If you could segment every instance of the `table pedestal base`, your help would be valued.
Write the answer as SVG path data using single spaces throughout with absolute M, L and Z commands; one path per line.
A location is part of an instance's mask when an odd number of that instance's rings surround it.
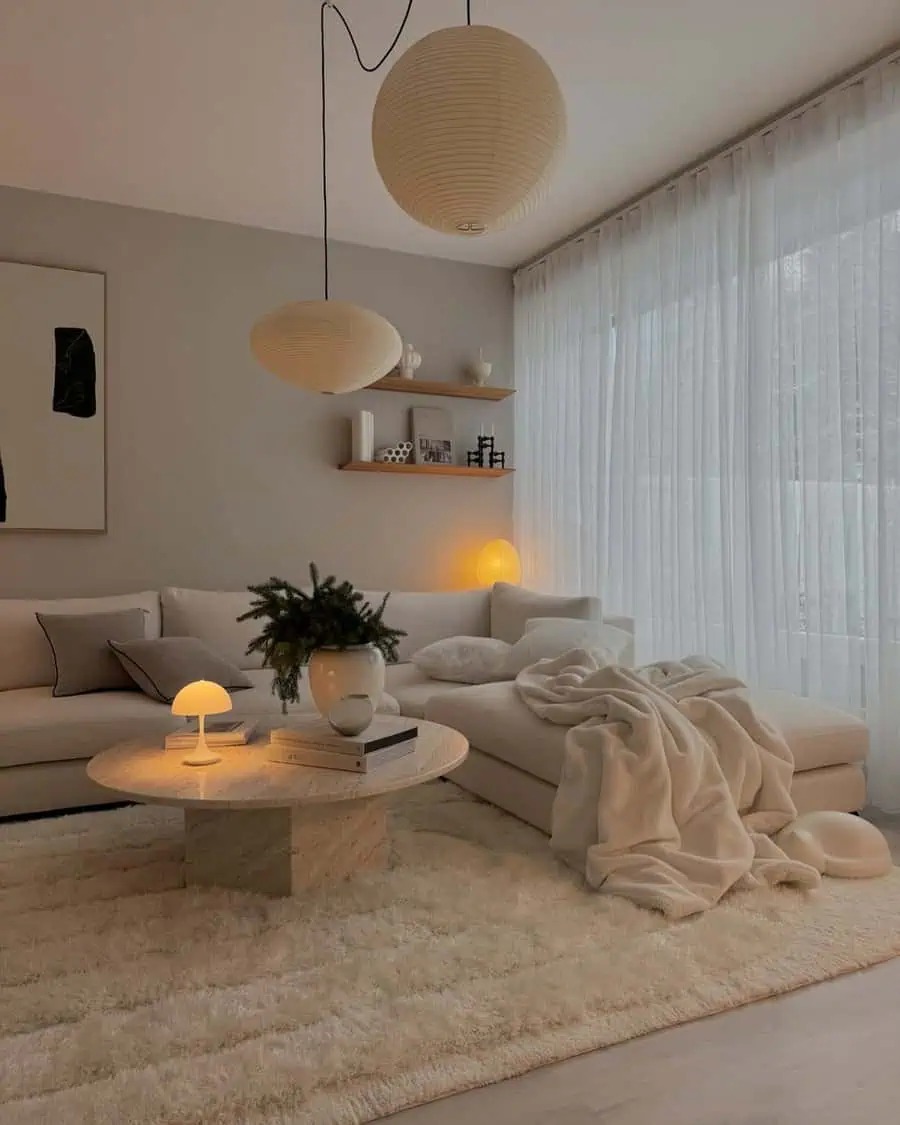
M 188 885 L 214 886 L 277 896 L 285 896 L 335 883 L 361 870 L 386 867 L 388 852 L 386 805 L 381 797 L 285 808 L 245 809 L 185 809 L 185 872 Z

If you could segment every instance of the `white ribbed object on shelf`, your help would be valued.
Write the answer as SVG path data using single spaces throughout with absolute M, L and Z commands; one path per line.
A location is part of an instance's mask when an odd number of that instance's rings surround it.
M 493 26 L 474 25 L 445 28 L 425 36 L 399 58 L 384 80 L 376 100 L 372 122 L 373 156 L 386 188 L 401 208 L 420 223 L 446 233 L 473 235 L 499 229 L 528 214 L 545 195 L 556 159 L 565 144 L 566 116 L 562 93 L 552 70 L 537 51 L 521 39 Z
M 360 409 L 354 416 L 351 423 L 352 439 L 352 460 L 358 462 L 372 462 L 374 455 L 374 416 L 372 412 Z
M 265 316 L 254 325 L 251 334 L 251 351 L 262 367 L 290 383 L 310 391 L 345 393 L 359 389 L 388 374 L 399 363 L 403 343 L 396 329 L 385 319 L 371 310 L 344 301 L 320 300 L 287 304 Z

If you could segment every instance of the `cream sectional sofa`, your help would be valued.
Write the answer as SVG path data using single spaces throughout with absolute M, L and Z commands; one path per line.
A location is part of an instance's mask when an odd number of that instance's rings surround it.
M 147 636 L 193 635 L 246 672 L 255 687 L 235 693 L 235 714 L 243 716 L 278 716 L 281 706 L 271 692 L 271 673 L 262 667 L 259 656 L 246 656 L 247 645 L 260 628 L 254 621 L 240 623 L 235 619 L 251 605 L 248 591 L 226 592 L 168 588 L 123 596 L 53 600 L 0 600 L 0 817 L 108 803 L 112 796 L 87 779 L 85 765 L 93 755 L 123 740 L 161 738 L 182 723 L 167 708 L 137 691 L 114 691 L 54 699 L 55 671 L 52 652 L 35 613 L 95 613 L 137 607 L 147 611 Z M 422 718 L 427 698 L 447 687 L 421 675 L 408 660 L 415 649 L 452 634 L 491 635 L 491 601 L 488 589 L 444 594 L 395 593 L 390 602 L 390 622 L 408 633 L 400 645 L 399 663 L 387 669 L 387 691 L 397 698 L 405 712 Z M 384 592 L 368 591 L 365 596 L 374 603 Z M 294 709 L 311 709 L 308 695 Z
M 34 612 L 101 612 L 138 606 L 148 613 L 148 636 L 194 635 L 249 674 L 254 687 L 235 694 L 235 715 L 276 717 L 281 706 L 271 693 L 271 674 L 245 651 L 258 625 L 235 620 L 250 604 L 249 592 L 215 592 L 168 588 L 117 597 L 47 601 L 0 600 L 0 817 L 111 802 L 110 794 L 89 781 L 84 769 L 91 756 L 123 739 L 159 738 L 180 724 L 167 707 L 138 692 L 105 692 L 66 698 L 53 698 L 54 667 L 52 653 Z M 387 691 L 396 698 L 404 715 L 429 718 L 459 729 L 471 742 L 470 758 L 451 778 L 462 786 L 547 831 L 550 807 L 561 768 L 565 730 L 539 720 L 518 701 L 513 683 L 468 686 L 427 679 L 408 659 L 417 648 L 451 635 L 493 636 L 516 641 L 528 616 L 568 616 L 554 600 L 532 595 L 519 602 L 519 591 L 500 587 L 496 590 L 392 594 L 388 619 L 408 634 L 401 643 L 398 663 L 387 669 Z M 833 808 L 854 812 L 865 804 L 864 760 L 867 752 L 867 729 L 861 721 L 838 710 L 778 692 L 756 692 L 756 700 L 789 741 L 796 759 L 795 798 L 802 809 Z M 578 616 L 594 616 L 600 607 L 593 599 L 581 599 Z M 631 633 L 633 623 L 623 618 L 604 618 Z M 366 591 L 369 601 L 381 600 L 382 592 Z M 297 707 L 310 709 L 307 697 Z

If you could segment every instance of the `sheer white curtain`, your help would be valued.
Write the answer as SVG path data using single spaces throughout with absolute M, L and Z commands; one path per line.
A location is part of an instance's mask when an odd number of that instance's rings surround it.
M 657 194 L 516 276 L 516 533 L 528 581 L 543 588 L 600 593 L 609 609 L 636 616 L 640 656 L 647 659 L 705 651 L 754 682 L 822 698 L 865 715 L 871 727 L 870 796 L 885 808 L 900 808 L 900 65 L 890 61 Z

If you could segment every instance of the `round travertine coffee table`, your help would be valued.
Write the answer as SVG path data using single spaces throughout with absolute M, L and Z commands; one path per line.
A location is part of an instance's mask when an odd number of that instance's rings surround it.
M 222 762 L 206 767 L 184 766 L 181 752 L 135 743 L 122 744 L 93 757 L 86 770 L 91 780 L 134 801 L 183 807 L 185 817 L 185 873 L 187 883 L 283 895 L 340 881 L 357 871 L 386 865 L 388 849 L 385 795 L 437 778 L 455 769 L 468 755 L 468 742 L 460 733 L 438 724 L 419 720 L 415 751 L 365 774 L 268 762 L 267 740 L 222 750 Z

